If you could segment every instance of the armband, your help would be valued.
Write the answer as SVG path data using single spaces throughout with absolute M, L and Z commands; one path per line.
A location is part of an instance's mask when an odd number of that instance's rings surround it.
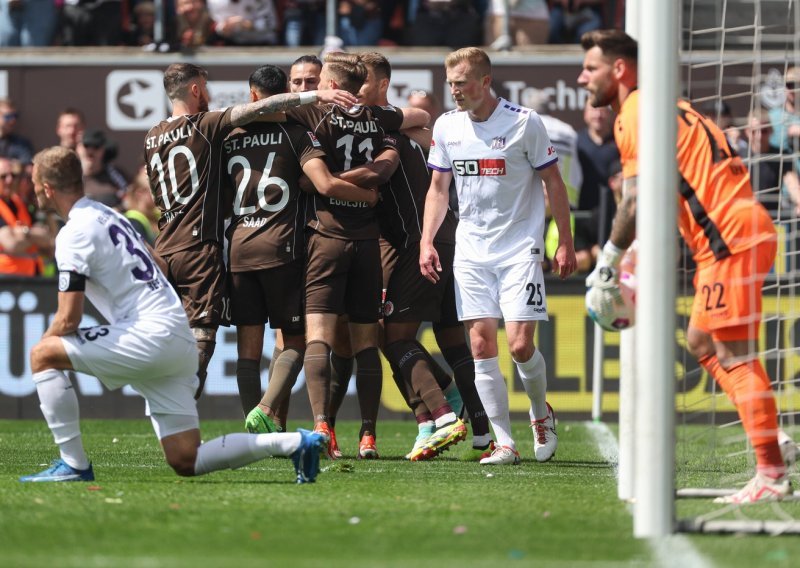
M 317 102 L 318 99 L 316 91 L 308 91 L 299 93 L 299 99 L 300 105 L 303 105 L 311 103 Z
M 85 291 L 86 280 L 86 276 L 72 271 L 59 271 L 58 288 L 59 292 L 71 292 L 78 291 L 82 292 Z

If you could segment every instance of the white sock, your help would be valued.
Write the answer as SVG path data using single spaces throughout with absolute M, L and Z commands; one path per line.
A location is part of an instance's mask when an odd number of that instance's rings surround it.
M 457 418 L 454 412 L 450 412 L 441 416 L 435 420 L 435 425 L 437 429 L 449 424 L 455 422 Z
M 79 408 L 76 393 L 70 381 L 62 371 L 51 369 L 32 374 L 40 402 L 40 407 L 56 443 L 59 447 L 62 460 L 75 469 L 82 470 L 88 469 L 90 464 L 82 444 L 79 423 Z
M 475 385 L 497 439 L 497 443 L 502 446 L 508 446 L 515 449 L 515 443 L 511 435 L 511 422 L 509 412 L 509 404 L 507 387 L 498 365 L 498 358 L 494 357 L 489 359 L 475 359 Z
M 531 403 L 530 415 L 532 420 L 539 420 L 547 417 L 546 394 L 547 387 L 546 368 L 546 362 L 540 351 L 537 349 L 529 360 L 524 362 L 515 362 L 525 389 Z
M 433 421 L 426 421 L 418 424 L 418 431 L 420 432 L 425 431 L 429 433 L 431 433 L 435 428 L 435 422 Z
M 299 448 L 301 441 L 301 433 L 279 433 L 261 434 L 233 433 L 213 439 L 203 444 L 198 448 L 195 466 L 195 475 L 200 475 L 223 469 L 236 469 L 267 457 L 277 455 L 286 457 Z

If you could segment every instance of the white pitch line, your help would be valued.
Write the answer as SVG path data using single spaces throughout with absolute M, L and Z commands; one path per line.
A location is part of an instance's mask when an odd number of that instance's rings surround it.
M 647 539 L 654 554 L 658 566 L 665 568 L 714 568 L 713 562 L 701 554 L 685 535 L 675 534 L 662 539 Z M 602 458 L 613 466 L 615 479 L 617 476 L 617 471 L 619 462 L 618 445 L 617 439 L 605 423 L 586 422 L 585 426 L 593 438 Z

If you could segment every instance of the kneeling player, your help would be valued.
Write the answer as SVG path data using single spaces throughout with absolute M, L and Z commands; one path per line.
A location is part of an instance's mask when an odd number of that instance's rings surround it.
M 298 483 L 314 481 L 319 469 L 319 453 L 325 450 L 326 437 L 303 430 L 289 434 L 230 434 L 201 444 L 198 415 L 193 395 L 198 385 L 196 344 L 180 300 L 138 234 L 122 215 L 84 196 L 80 161 L 74 151 L 56 147 L 38 153 L 34 160 L 33 180 L 39 206 L 56 210 L 67 222 L 57 237 L 56 258 L 59 271 L 58 311 L 41 341 L 31 349 L 31 366 L 43 413 L 62 455 L 47 470 L 20 478 L 22 482 L 91 481 L 95 476 L 81 441 L 77 395 L 63 371 L 72 370 L 97 376 L 110 390 L 129 384 L 145 398 L 147 409 L 169 465 L 181 476 L 195 476 L 222 469 L 234 469 L 273 455 L 292 456 Z M 86 296 L 110 323 L 79 330 Z

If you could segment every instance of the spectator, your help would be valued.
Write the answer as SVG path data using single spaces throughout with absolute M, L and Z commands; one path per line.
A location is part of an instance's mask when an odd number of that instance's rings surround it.
M 523 46 L 547 43 L 549 26 L 549 15 L 546 0 L 491 0 L 491 4 L 484 23 L 484 43 L 495 49 L 506 49 L 514 45 Z M 504 36 L 504 30 L 503 21 L 507 13 L 508 7 L 509 29 L 510 36 Z
M 577 133 L 569 124 L 549 115 L 549 96 L 544 91 L 537 89 L 529 89 L 524 92 L 522 99 L 522 105 L 532 109 L 540 116 L 551 142 L 555 148 L 559 159 L 559 168 L 566 187 L 571 208 L 577 207 L 582 181 L 582 172 L 577 151 Z
M 133 20 L 131 24 L 130 29 L 125 32 L 125 44 L 131 46 L 147 46 L 154 43 L 155 8 L 155 4 L 149 0 L 145 0 L 135 4 L 132 10 Z
M 207 4 L 209 13 L 215 25 L 215 33 L 223 40 L 226 45 L 276 45 L 278 38 L 277 33 L 278 23 L 277 13 L 272 0 L 208 0 Z
M 76 149 L 81 162 L 84 176 L 83 181 L 86 196 L 110 207 L 120 207 L 124 192 L 128 185 L 127 177 L 117 168 L 111 164 L 117 153 L 116 144 L 108 140 L 104 132 L 100 130 L 85 131 L 81 142 Z
M 436 119 L 442 114 L 442 108 L 437 98 L 432 92 L 424 90 L 412 90 L 409 95 L 408 100 L 408 106 L 424 110 L 429 113 L 431 118 L 429 123 L 425 126 L 431 128 Z
M 591 210 L 600 203 L 600 197 L 609 177 L 609 165 L 619 158 L 619 153 L 613 138 L 613 114 L 609 107 L 596 108 L 587 103 L 584 112 L 584 121 L 587 127 L 578 132 L 577 149 L 583 177 L 577 208 L 581 210 Z
M 27 167 L 17 160 L 11 160 L 12 168 L 12 172 L 14 176 L 13 189 L 14 193 L 22 200 L 31 216 L 35 214 L 37 207 L 36 199 L 29 170 L 29 167 Z
M 448 46 L 454 49 L 477 45 L 482 41 L 481 19 L 473 4 L 470 0 L 419 0 L 417 13 L 411 13 L 406 30 L 406 43 L 415 46 Z
M 0 99 L 0 156 L 18 160 L 26 165 L 32 163 L 33 151 L 33 146 L 29 140 L 15 133 L 19 114 L 13 102 L 9 99 Z
M 797 95 L 800 88 L 800 67 L 791 67 L 786 71 L 785 86 L 786 86 L 784 104 L 770 109 L 769 116 L 773 127 L 773 131 L 769 144 L 783 154 L 799 151 L 800 147 L 800 110 L 797 103 Z
M 581 37 L 584 33 L 603 28 L 603 5 L 606 0 L 550 0 L 550 25 L 548 42 L 552 44 L 571 43 L 579 43 Z
M 51 45 L 58 14 L 54 0 L 0 0 L 0 47 L 39 47 Z
M 396 46 L 401 43 L 406 23 L 407 6 L 405 0 L 381 0 L 382 28 L 382 36 L 378 43 L 379 46 Z
M 744 132 L 749 144 L 749 151 L 746 155 L 750 170 L 751 181 L 754 192 L 770 213 L 773 219 L 786 218 L 786 209 L 790 209 L 789 216 L 800 215 L 800 196 L 798 192 L 797 173 L 792 169 L 793 161 L 791 157 L 780 154 L 777 148 L 770 146 L 773 129 L 768 112 L 761 108 L 756 108 L 749 114 Z
M 781 171 L 781 164 L 780 160 L 771 159 L 770 154 L 778 151 L 770 147 L 769 142 L 773 129 L 767 114 L 763 109 L 757 108 L 749 114 L 745 128 L 745 136 L 749 146 L 749 151 L 742 155 L 747 158 L 753 189 L 759 199 L 774 217 L 778 209 L 779 200 L 772 190 L 780 186 Z M 779 158 L 776 154 L 774 157 Z
M 284 22 L 284 40 L 287 46 L 294 47 L 312 45 L 316 46 L 324 44 L 325 38 L 326 15 L 325 0 L 286 0 L 283 14 Z
M 52 254 L 55 241 L 46 228 L 38 225 L 34 226 L 33 219 L 27 207 L 18 194 L 17 186 L 19 175 L 14 173 L 12 160 L 2 157 L 0 161 L 0 275 L 35 276 L 43 273 L 43 262 L 39 256 L 40 252 Z
M 135 178 L 126 189 L 122 202 L 126 217 L 134 228 L 149 245 L 153 246 L 158 232 L 157 222 L 161 212 L 156 206 L 153 199 L 146 171 L 143 166 Z
M 599 205 L 589 211 L 570 211 L 570 224 L 573 235 L 577 264 L 576 273 L 587 273 L 591 271 L 601 250 L 599 242 L 607 236 L 617 204 L 621 198 L 622 186 L 622 174 L 620 161 L 616 160 L 609 167 L 610 176 L 607 182 L 613 199 L 609 215 L 605 213 Z M 545 258 L 543 262 L 543 267 L 546 272 L 552 270 L 552 261 L 558 245 L 558 228 L 549 211 L 549 202 L 545 193 L 545 201 L 547 209 L 547 230 L 545 236 Z
M 364 46 L 377 45 L 382 35 L 383 27 L 380 3 L 376 0 L 341 0 L 338 7 L 340 36 L 346 46 Z
M 431 116 L 426 128 L 432 129 L 433 125 L 438 117 L 442 114 L 442 108 L 437 98 L 432 92 L 424 90 L 412 90 L 409 95 L 408 100 L 408 106 L 425 110 Z M 459 215 L 457 189 L 456 190 L 455 180 L 451 180 L 449 191 L 449 207 L 454 213 L 457 219 Z M 423 147 L 423 152 L 428 156 L 429 147 Z
M 740 130 L 733 126 L 733 117 L 729 106 L 724 100 L 711 100 L 699 106 L 700 112 L 707 118 L 713 121 L 725 134 L 731 148 L 739 155 L 743 157 L 747 157 L 747 142 L 742 136 Z
M 176 36 L 171 43 L 179 48 L 192 49 L 210 43 L 214 35 L 214 23 L 203 0 L 177 0 L 176 7 Z
M 607 183 L 610 199 L 605 212 L 602 204 L 589 211 L 575 212 L 574 239 L 579 272 L 586 273 L 592 270 L 601 251 L 600 242 L 604 242 L 609 233 L 613 216 L 616 211 L 616 205 L 622 198 L 622 184 L 623 176 L 620 161 L 616 160 L 609 165 L 609 176 Z
M 82 112 L 74 108 L 66 108 L 59 113 L 55 130 L 56 134 L 59 139 L 59 145 L 72 150 L 76 150 L 85 129 L 85 120 Z
M 122 0 L 64 0 L 61 24 L 62 43 L 67 46 L 112 46 L 122 44 L 123 37 L 122 30 Z

